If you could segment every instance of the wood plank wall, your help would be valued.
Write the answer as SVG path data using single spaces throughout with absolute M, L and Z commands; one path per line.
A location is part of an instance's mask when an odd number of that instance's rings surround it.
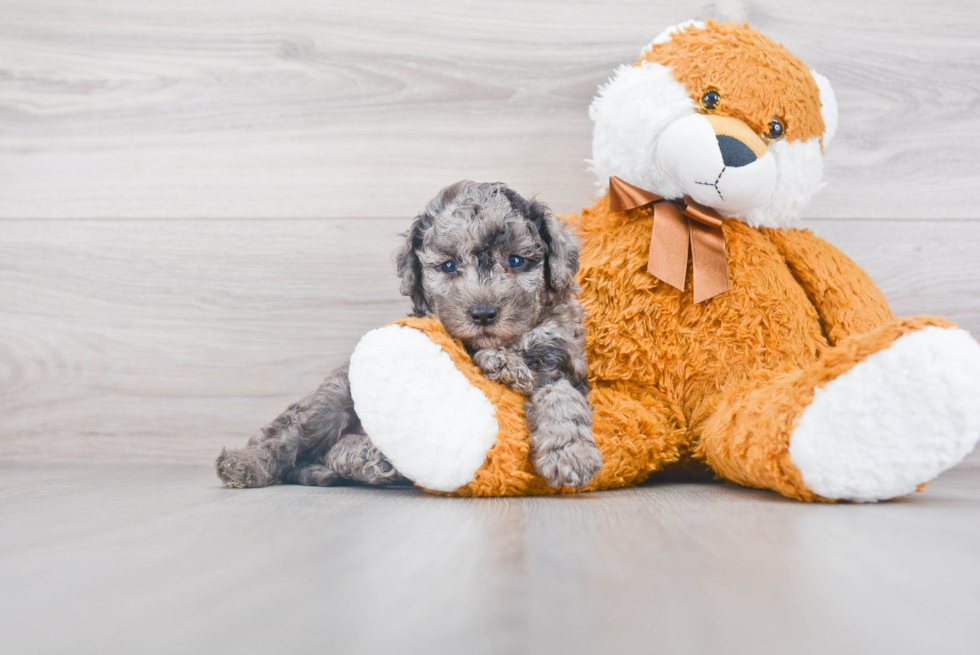
M 586 110 L 596 87 L 666 26 L 695 17 L 750 20 L 832 79 L 841 107 L 841 129 L 826 158 L 829 185 L 807 211 L 809 226 L 857 259 L 886 291 L 897 313 L 942 313 L 980 335 L 980 111 L 980 13 L 969 0 L 937 2 L 596 2 L 498 2 L 251 0 L 1 0 L 0 5 L 0 458 L 10 460 L 66 459 L 208 461 L 220 446 L 238 444 L 342 360 L 362 333 L 406 312 L 390 263 L 398 232 L 439 188 L 458 179 L 501 180 L 565 213 L 587 204 L 596 187 L 585 166 L 592 134 Z

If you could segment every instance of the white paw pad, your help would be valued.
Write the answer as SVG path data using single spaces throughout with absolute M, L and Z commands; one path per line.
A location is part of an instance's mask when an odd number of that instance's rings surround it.
M 349 377 L 355 409 L 367 434 L 399 472 L 423 487 L 439 491 L 452 491 L 470 482 L 486 459 L 488 450 L 495 444 L 499 428 L 493 404 L 456 367 L 449 355 L 419 330 L 397 325 L 391 325 L 367 333 L 356 347 L 350 361 Z
M 931 327 L 900 337 L 888 348 L 873 354 L 844 374 L 816 390 L 812 403 L 804 410 L 791 437 L 789 452 L 805 483 L 816 493 L 828 498 L 870 502 L 906 495 L 962 460 L 980 439 L 980 345 L 965 330 Z

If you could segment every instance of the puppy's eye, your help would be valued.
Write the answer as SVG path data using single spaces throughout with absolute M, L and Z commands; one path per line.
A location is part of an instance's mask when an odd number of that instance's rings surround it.
M 710 89 L 705 91 L 701 98 L 701 105 L 705 110 L 710 111 L 716 109 L 721 100 L 720 94 L 715 89 Z
M 456 272 L 457 268 L 457 265 L 455 261 L 450 260 L 443 263 L 440 267 L 443 272 L 448 274 Z
M 509 257 L 508 262 L 508 267 L 512 269 L 519 269 L 524 266 L 525 262 L 524 258 L 514 255 Z
M 768 125 L 768 130 L 764 137 L 770 141 L 775 141 L 781 139 L 784 135 L 785 129 L 783 123 L 778 119 L 773 119 Z

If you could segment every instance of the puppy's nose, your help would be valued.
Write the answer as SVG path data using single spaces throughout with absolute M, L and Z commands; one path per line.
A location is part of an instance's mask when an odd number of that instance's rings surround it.
M 498 314 L 497 308 L 491 305 L 485 304 L 472 306 L 469 313 L 474 322 L 482 326 L 487 326 L 494 322 Z

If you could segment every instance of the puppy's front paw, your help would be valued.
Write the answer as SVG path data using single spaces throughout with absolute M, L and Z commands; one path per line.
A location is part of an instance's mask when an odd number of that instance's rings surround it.
M 273 477 L 266 469 L 258 454 L 254 451 L 247 449 L 223 449 L 215 463 L 217 475 L 227 486 L 235 488 L 262 487 L 270 485 L 273 481 Z
M 565 443 L 559 447 L 538 449 L 533 455 L 533 462 L 536 470 L 546 481 L 549 486 L 555 488 L 563 486 L 573 488 L 580 488 L 588 484 L 603 466 L 603 460 L 590 435 L 588 439 L 579 438 Z
M 473 355 L 474 361 L 488 379 L 501 382 L 524 394 L 530 394 L 534 386 L 535 374 L 518 354 L 498 348 L 480 350 Z

